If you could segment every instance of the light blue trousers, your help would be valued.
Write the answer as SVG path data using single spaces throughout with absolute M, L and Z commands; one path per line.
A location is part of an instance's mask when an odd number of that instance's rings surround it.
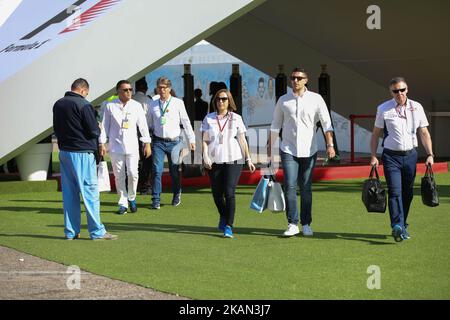
M 106 233 L 104 225 L 100 222 L 100 204 L 97 177 L 97 170 L 95 158 L 93 153 L 75 152 L 70 152 L 61 150 L 59 154 L 60 164 L 64 214 L 65 234 L 67 238 L 74 238 L 76 234 L 80 233 L 81 223 L 81 215 L 80 192 L 82 196 L 86 211 L 88 229 L 91 239 L 102 237 Z

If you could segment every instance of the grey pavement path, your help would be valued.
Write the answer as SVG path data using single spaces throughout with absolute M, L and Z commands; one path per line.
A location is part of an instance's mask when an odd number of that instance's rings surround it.
M 0 246 L 0 300 L 32 300 L 36 299 L 45 300 L 64 300 L 68 299 L 83 300 L 161 300 L 183 300 L 187 298 L 160 292 L 140 286 L 97 275 L 81 270 L 71 269 L 67 266 L 43 259 L 5 247 Z

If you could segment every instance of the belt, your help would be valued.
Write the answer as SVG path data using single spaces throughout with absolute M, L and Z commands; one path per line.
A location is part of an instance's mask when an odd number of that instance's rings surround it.
M 179 137 L 173 138 L 174 139 L 170 138 L 162 138 L 155 135 L 152 137 L 155 141 L 156 140 L 167 142 L 177 142 L 181 139 Z
M 400 151 L 388 149 L 385 148 L 383 151 L 390 155 L 394 155 L 405 156 L 410 154 L 414 152 L 415 150 L 414 148 L 409 150 L 404 151 Z

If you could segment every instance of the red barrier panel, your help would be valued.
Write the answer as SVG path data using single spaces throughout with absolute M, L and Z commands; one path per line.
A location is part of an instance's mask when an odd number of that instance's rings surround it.
M 313 174 L 313 181 L 321 181 L 347 179 L 364 179 L 368 177 L 371 168 L 370 165 L 353 165 L 349 166 L 331 166 L 333 167 L 315 166 Z M 243 170 L 239 181 L 239 185 L 256 185 L 259 181 L 261 177 L 261 173 L 259 169 L 252 173 L 247 170 Z M 210 185 L 209 177 L 207 176 L 192 178 L 182 178 L 182 187 L 209 187 Z M 448 162 L 441 162 L 433 164 L 433 173 L 444 173 L 448 172 Z M 163 175 L 162 180 L 163 188 L 171 187 L 171 181 L 169 173 L 165 172 Z M 424 174 L 426 169 L 424 163 L 417 163 L 417 176 Z M 277 171 L 276 178 L 278 182 L 283 182 L 283 170 L 281 169 Z M 114 176 L 111 172 L 110 177 L 112 191 L 115 191 L 115 185 Z M 61 191 L 60 180 L 60 176 L 53 175 L 53 179 L 58 179 L 58 191 Z M 378 169 L 379 175 L 384 176 L 383 166 L 381 164 Z

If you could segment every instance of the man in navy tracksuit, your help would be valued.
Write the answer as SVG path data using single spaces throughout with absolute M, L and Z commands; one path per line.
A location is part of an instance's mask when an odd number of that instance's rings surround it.
M 92 240 L 115 240 L 118 236 L 107 233 L 100 219 L 100 205 L 97 178 L 95 153 L 97 149 L 97 140 L 100 134 L 100 129 L 92 106 L 85 98 L 89 92 L 89 83 L 81 78 L 74 81 L 69 92 L 66 92 L 64 97 L 58 100 L 53 107 L 53 121 L 54 131 L 58 140 L 63 200 L 65 235 L 67 240 L 80 238 L 81 217 L 80 194 L 81 193 L 86 210 L 89 234 Z

